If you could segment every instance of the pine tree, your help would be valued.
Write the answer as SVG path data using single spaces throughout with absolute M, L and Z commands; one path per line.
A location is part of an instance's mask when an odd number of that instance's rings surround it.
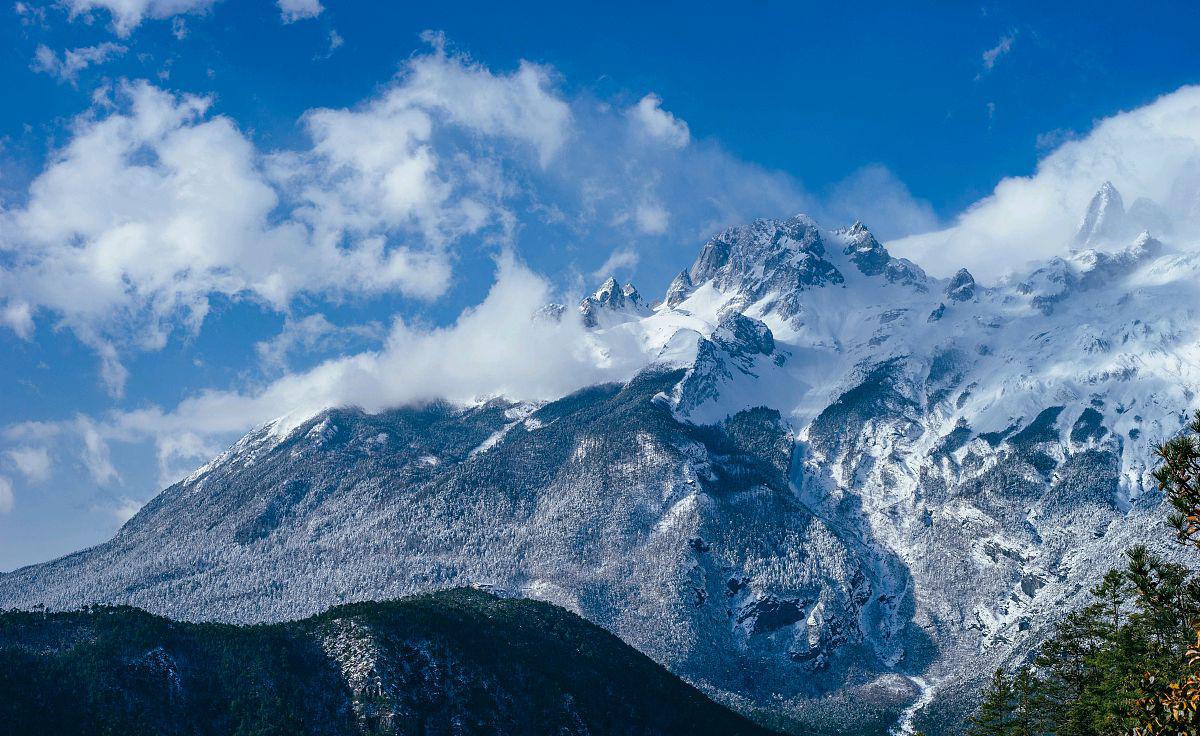
M 1190 434 L 1184 434 L 1158 446 L 1156 453 L 1163 462 L 1153 475 L 1167 495 L 1168 501 L 1176 511 L 1170 516 L 1170 522 L 1175 529 L 1180 542 L 1200 548 L 1200 438 L 1200 411 L 1197 411 L 1188 427 Z
M 1002 669 L 997 669 L 985 693 L 979 710 L 971 722 L 971 727 L 968 732 L 970 736 L 1008 736 L 1013 714 L 1013 691 L 1011 682 Z
M 1026 666 L 1019 669 L 1013 678 L 1012 689 L 1014 703 L 1011 724 L 1007 732 L 1011 736 L 1034 736 L 1041 733 L 1042 719 L 1040 715 L 1041 705 L 1039 695 L 1039 685 L 1031 667 Z

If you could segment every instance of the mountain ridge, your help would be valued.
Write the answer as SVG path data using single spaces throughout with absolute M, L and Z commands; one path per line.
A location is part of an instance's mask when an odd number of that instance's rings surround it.
M 253 627 L 179 623 L 129 608 L 100 608 L 64 613 L 0 612 L 0 679 L 6 696 L 0 704 L 0 733 L 119 733 L 496 734 L 736 734 L 766 736 L 770 733 L 714 703 L 612 635 L 561 608 L 535 601 L 502 599 L 475 589 L 455 589 L 403 600 L 342 605 L 305 620 Z
M 1135 542 L 1158 543 L 1165 510 L 1149 474 L 1152 445 L 1177 433 L 1200 388 L 1200 316 L 1195 312 L 1200 256 L 1141 235 L 1123 249 L 1080 248 L 997 284 L 979 284 L 965 271 L 943 280 L 888 252 L 861 223 L 834 231 L 801 216 L 728 228 L 709 240 L 656 307 L 631 312 L 615 279 L 583 303 L 596 339 L 640 345 L 650 365 L 628 381 L 586 388 L 555 401 L 528 404 L 496 399 L 467 406 L 434 403 L 372 414 L 334 408 L 289 428 L 259 427 L 226 454 L 153 500 L 106 545 L 0 577 L 0 605 L 72 606 L 90 600 L 124 601 L 186 618 L 204 615 L 237 621 L 268 620 L 350 600 L 473 583 L 558 603 L 602 625 L 712 695 L 745 711 L 782 713 L 804 728 L 882 733 L 895 718 L 930 732 L 953 732 L 971 706 L 971 682 L 998 664 L 1020 660 L 1061 612 L 1081 603 L 1094 579 Z M 885 716 L 855 726 L 853 710 L 866 704 Z M 958 714 L 929 724 L 922 712 Z M 572 319 L 560 308 L 541 315 Z

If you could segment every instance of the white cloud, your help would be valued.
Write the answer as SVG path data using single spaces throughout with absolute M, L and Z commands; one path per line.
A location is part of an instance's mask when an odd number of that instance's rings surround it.
M 592 273 L 592 277 L 598 281 L 602 280 L 619 270 L 630 271 L 638 265 L 640 259 L 639 254 L 633 249 L 627 247 L 614 250 L 602 265 Z
M 277 0 L 283 22 L 292 23 L 299 20 L 315 18 L 323 12 L 324 8 L 319 0 Z
M 0 325 L 6 326 L 23 339 L 30 339 L 34 330 L 34 325 L 31 306 L 27 302 L 10 301 L 0 308 Z
M 48 451 L 45 447 L 20 446 L 9 450 L 6 454 L 13 466 L 29 480 L 33 482 L 41 482 L 47 480 L 51 473 L 51 465 Z
M 45 8 L 41 6 L 33 6 L 28 3 L 19 1 L 14 3 L 14 11 L 20 19 L 21 25 L 45 25 L 46 15 Z
M 413 106 L 442 112 L 454 123 L 476 131 L 503 136 L 526 142 L 537 150 L 541 164 L 545 167 L 564 144 L 570 131 L 571 115 L 570 106 L 553 91 L 553 75 L 550 68 L 522 60 L 514 73 L 497 76 L 483 66 L 446 53 L 444 38 L 439 34 L 426 32 L 424 38 L 435 45 L 435 53 L 414 58 L 407 67 L 402 85 L 391 92 L 384 104 L 390 106 Z
M 0 513 L 7 513 L 11 512 L 14 506 L 14 496 L 11 482 L 7 477 L 0 476 Z
M 109 447 L 99 425 L 89 417 L 78 415 L 73 423 L 72 427 L 84 443 L 81 458 L 89 473 L 95 482 L 101 485 L 108 485 L 118 480 L 120 476 L 111 461 Z
M 118 500 L 116 505 L 109 509 L 110 512 L 119 524 L 124 524 L 138 512 L 143 504 L 140 502 L 125 496 L 123 496 Z
M 65 50 L 61 56 L 45 45 L 39 45 L 36 50 L 34 61 L 31 66 L 34 71 L 46 73 L 62 81 L 73 84 L 77 82 L 79 73 L 90 66 L 104 63 L 111 59 L 124 54 L 128 50 L 125 46 L 110 42 L 105 42 L 94 46 Z
M 876 164 L 861 168 L 833 187 L 822 208 L 831 225 L 848 224 L 855 220 L 863 220 L 879 239 L 889 239 L 915 233 L 928 232 L 938 226 L 938 220 L 929 202 L 915 198 L 905 185 L 886 167 Z
M 105 10 L 110 16 L 113 30 L 118 36 L 126 37 L 146 19 L 162 20 L 173 16 L 208 12 L 219 0 L 61 0 L 73 19 L 82 15 L 87 15 L 96 10 Z
M 332 323 L 322 314 L 317 313 L 298 320 L 288 317 L 280 333 L 270 340 L 255 343 L 255 350 L 264 366 L 270 370 L 285 370 L 288 366 L 289 358 L 296 354 L 308 354 L 345 348 L 358 343 L 378 343 L 387 335 L 384 326 L 376 322 L 361 325 L 339 326 Z
M 669 219 L 669 214 L 663 206 L 656 202 L 642 202 L 637 207 L 635 214 L 635 221 L 640 232 L 651 235 L 660 235 L 668 231 Z
M 378 94 L 351 108 L 310 110 L 300 121 L 309 141 L 292 151 L 262 151 L 232 119 L 212 112 L 210 98 L 172 94 L 145 83 L 122 83 L 77 120 L 67 144 L 52 156 L 22 205 L 0 213 L 0 323 L 29 338 L 42 320 L 71 330 L 95 351 L 114 395 L 129 378 L 121 357 L 131 351 L 160 349 L 175 332 L 197 333 L 215 297 L 250 301 L 288 317 L 280 336 L 256 346 L 262 372 L 230 386 L 197 391 L 173 407 L 149 406 L 46 425 L 19 425 L 3 435 L 12 444 L 37 444 L 42 435 L 73 447 L 98 485 L 120 482 L 109 443 L 155 443 L 161 482 L 170 482 L 213 454 L 228 435 L 284 414 L 301 416 L 331 405 L 356 404 L 372 410 L 438 397 L 461 401 L 500 394 L 519 399 L 550 399 L 585 385 L 628 377 L 647 361 L 638 343 L 599 338 L 581 327 L 572 309 L 561 324 L 529 317 L 553 297 L 551 285 L 508 256 L 487 298 L 446 327 L 430 328 L 397 319 L 389 328 L 336 326 L 320 314 L 296 319 L 294 309 L 397 293 L 431 299 L 444 292 L 452 278 L 457 249 L 464 243 L 508 246 L 534 220 L 577 243 L 619 243 L 602 270 L 633 268 L 646 244 L 676 248 L 685 260 L 714 229 L 758 217 L 874 206 L 880 216 L 854 212 L 879 232 L 907 232 L 927 221 L 928 209 L 881 167 L 865 170 L 835 189 L 829 207 L 810 197 L 793 177 L 736 159 L 712 141 L 691 140 L 686 123 L 665 111 L 656 94 L 627 109 L 586 97 L 563 98 L 551 69 L 526 62 L 503 74 L 446 51 L 443 39 L 431 35 L 434 51 L 412 58 Z M 344 351 L 350 353 L 312 365 L 310 358 Z
M 662 108 L 662 100 L 658 95 L 651 93 L 644 96 L 638 103 L 627 110 L 627 115 L 643 134 L 661 141 L 674 148 L 684 148 L 690 141 L 690 132 L 687 124 Z
M 165 488 L 182 479 L 195 469 L 198 464 L 216 456 L 224 448 L 212 437 L 184 430 L 158 436 L 154 438 L 158 463 L 158 484 L 160 488 Z
M 169 413 L 152 407 L 113 414 L 97 425 L 79 423 L 74 430 L 93 431 L 107 441 L 157 440 L 160 455 L 182 456 L 180 435 L 192 435 L 196 458 L 212 454 L 205 438 L 243 430 L 286 414 L 293 423 L 329 406 L 354 405 L 371 411 L 438 398 L 464 403 L 499 395 L 518 400 L 553 399 L 580 387 L 631 376 L 648 361 L 640 341 L 632 336 L 602 338 L 584 328 L 575 310 L 567 310 L 561 322 L 533 318 L 536 311 L 553 299 L 550 284 L 507 255 L 500 260 L 495 283 L 482 303 L 463 311 L 451 326 L 429 330 L 417 328 L 397 319 L 381 349 L 328 360 L 308 370 L 283 376 L 260 389 L 246 392 L 205 391 L 184 400 Z M 92 473 L 98 477 L 115 477 L 115 473 Z
M 913 259 L 934 273 L 948 274 L 963 266 L 987 281 L 1030 263 L 1062 253 L 1068 248 L 1081 216 L 1103 181 L 1111 181 L 1129 204 L 1142 197 L 1155 202 L 1165 213 L 1170 222 L 1168 236 L 1181 244 L 1200 240 L 1200 87 L 1190 86 L 1164 96 L 1143 107 L 1100 120 L 1088 135 L 1067 141 L 1040 160 L 1033 175 L 1006 178 L 999 183 L 992 194 L 969 207 L 948 229 L 905 238 L 888 244 L 893 252 Z
M 1014 42 L 1016 38 L 1016 31 L 1013 31 L 1008 34 L 1002 36 L 995 46 L 984 51 L 982 55 L 982 59 L 985 71 L 992 71 L 1000 59 L 1011 51 Z
M 328 38 L 328 46 L 326 52 L 315 57 L 315 60 L 321 60 L 330 58 L 345 42 L 343 37 L 335 30 L 330 30 Z
M 194 333 L 204 322 L 212 295 L 251 299 L 282 312 L 297 294 L 367 296 L 395 291 L 424 299 L 439 296 L 451 280 L 452 242 L 492 227 L 504 239 L 514 219 L 501 203 L 508 186 L 501 167 L 490 156 L 498 145 L 512 142 L 514 156 L 530 154 L 539 166 L 548 163 L 568 135 L 570 108 L 549 89 L 549 72 L 526 62 L 509 75 L 499 75 L 439 48 L 433 53 L 414 58 L 384 92 L 357 109 L 314 109 L 303 118 L 313 146 L 305 151 L 261 153 L 229 117 L 209 115 L 210 98 L 171 94 L 144 82 L 119 84 L 115 102 L 98 95 L 96 108 L 76 120 L 72 137 L 31 185 L 25 206 L 0 213 L 0 250 L 14 255 L 0 270 L 0 323 L 27 337 L 40 311 L 56 316 L 100 356 L 103 380 L 114 395 L 120 395 L 127 376 L 120 357 L 125 350 L 159 350 L 177 326 Z

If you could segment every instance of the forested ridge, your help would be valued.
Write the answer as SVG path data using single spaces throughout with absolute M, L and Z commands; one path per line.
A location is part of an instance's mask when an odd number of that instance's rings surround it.
M 458 589 L 396 601 L 349 604 L 299 622 L 249 626 L 177 622 L 128 607 L 98 606 L 75 612 L 15 611 L 0 613 L 0 735 L 22 736 L 39 734 L 105 736 L 171 735 L 422 734 L 623 734 L 643 736 L 678 734 L 766 736 L 770 733 L 714 702 L 608 632 L 559 607 L 537 601 L 500 598 L 477 590 Z

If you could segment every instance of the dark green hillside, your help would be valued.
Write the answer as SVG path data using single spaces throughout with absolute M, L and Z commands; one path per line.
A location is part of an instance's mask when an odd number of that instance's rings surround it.
M 460 589 L 390 602 L 349 604 L 299 622 L 246 627 L 176 622 L 128 607 L 101 607 L 70 613 L 12 612 L 0 613 L 0 734 L 421 734 L 768 734 L 717 704 L 608 632 L 561 608 L 540 602 L 499 598 L 479 591 Z

